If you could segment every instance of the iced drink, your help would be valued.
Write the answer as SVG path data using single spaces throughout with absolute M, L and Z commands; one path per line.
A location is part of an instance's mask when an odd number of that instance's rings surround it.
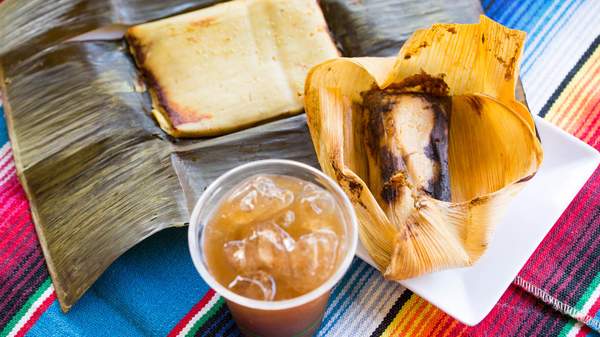
M 246 336 L 311 336 L 319 327 L 329 295 L 329 290 L 347 269 L 356 248 L 356 219 L 347 198 L 335 183 L 321 173 L 305 165 L 286 161 L 264 161 L 248 164 L 256 166 L 252 170 L 230 173 L 230 178 L 219 178 L 229 182 L 220 188 L 211 185 L 198 203 L 205 203 L 201 210 L 195 209 L 190 228 L 190 247 L 194 261 L 205 280 L 225 298 L 240 329 Z
M 329 278 L 339 263 L 344 247 L 339 243 L 345 239 L 345 229 L 342 223 L 340 212 L 331 193 L 316 185 L 290 176 L 274 175 L 256 175 L 245 180 L 223 200 L 205 229 L 204 242 L 205 254 L 210 272 L 221 284 L 237 294 L 254 299 L 271 301 L 295 298 L 316 288 Z

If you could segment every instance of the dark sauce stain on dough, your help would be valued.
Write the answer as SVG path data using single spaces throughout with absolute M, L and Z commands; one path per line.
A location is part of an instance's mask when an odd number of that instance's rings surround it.
M 366 139 L 367 147 L 373 157 L 377 159 L 384 185 L 381 192 L 381 196 L 384 201 L 390 203 L 396 200 L 399 194 L 397 189 L 405 186 L 406 182 L 394 181 L 399 176 L 406 177 L 407 169 L 404 160 L 390 149 L 388 144 L 382 144 L 383 140 L 390 136 L 389 132 L 394 132 L 393 119 L 390 113 L 393 109 L 398 95 L 410 95 L 418 97 L 429 104 L 435 115 L 434 127 L 430 135 L 430 142 L 424 149 L 425 155 L 439 166 L 437 174 L 428 182 L 428 186 L 423 186 L 422 190 L 437 199 L 447 201 L 451 200 L 448 164 L 448 141 L 449 117 L 452 105 L 450 97 L 444 94 L 448 92 L 448 87 L 442 79 L 422 73 L 410 77 L 399 83 L 392 85 L 384 90 L 374 88 L 361 94 L 367 116 L 366 123 Z M 419 90 L 422 92 L 415 92 L 411 90 Z
M 430 141 L 424 150 L 427 157 L 438 164 L 438 173 L 428 183 L 427 189 L 430 194 L 437 199 L 445 201 L 450 201 L 451 196 L 450 187 L 450 180 L 448 166 L 448 132 L 450 127 L 449 123 L 450 119 L 450 114 L 452 110 L 452 102 L 449 96 L 434 97 L 430 96 L 426 98 L 430 103 L 435 115 L 434 126 L 430 135 Z
M 439 96 L 447 96 L 449 92 L 449 88 L 443 78 L 443 76 L 435 77 L 424 72 L 410 76 L 397 83 L 394 83 L 385 89 L 386 92 L 394 94 L 409 93 L 424 93 Z
M 144 66 L 148 46 L 140 42 L 141 41 L 131 34 L 127 33 L 125 38 L 133 55 L 136 66 L 146 80 L 153 102 L 153 108 L 162 110 L 168 115 L 173 127 L 175 128 L 179 125 L 189 122 L 185 116 L 191 116 L 197 113 L 178 107 L 174 106 L 170 100 L 166 91 L 160 84 L 156 77 L 149 68 Z M 194 121 L 213 118 L 208 114 L 200 114 Z
M 381 194 L 382 199 L 389 203 L 393 202 L 397 197 L 396 185 L 389 180 L 400 171 L 405 173 L 406 167 L 402 158 L 394 154 L 387 144 L 381 144 L 387 135 L 386 133 L 394 131 L 393 124 L 390 125 L 392 119 L 388 118 L 394 106 L 395 101 L 393 96 L 390 96 L 389 92 L 375 88 L 362 93 L 364 110 L 367 114 L 366 123 L 366 139 L 367 149 L 378 162 L 381 172 L 381 179 L 385 182 Z
M 145 61 L 146 51 L 147 47 L 146 49 L 143 44 L 138 39 L 131 35 L 132 34 L 126 33 L 125 38 L 129 46 L 132 53 L 135 57 L 135 60 L 139 67 L 141 68 Z
M 384 201 L 389 204 L 393 203 L 397 198 L 398 196 L 397 190 L 397 186 L 390 184 L 385 184 L 381 192 L 381 196 Z

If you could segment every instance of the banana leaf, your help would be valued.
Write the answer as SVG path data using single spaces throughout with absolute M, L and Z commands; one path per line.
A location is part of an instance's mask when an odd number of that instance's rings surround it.
M 111 24 L 118 24 L 129 25 L 153 20 L 209 6 L 224 0 L 172 0 L 168 1 L 150 0 L 60 0 L 53 1 L 37 0 L 5 0 L 0 7 L 0 25 L 5 28 L 0 31 L 0 56 L 7 54 L 22 58 L 83 33 Z
M 124 41 L 99 41 L 65 42 L 78 34 L 110 24 L 131 24 L 163 17 L 209 5 L 217 1 L 88 1 L 84 0 L 28 1 L 7 0 L 0 7 L 0 24 L 13 29 L 0 31 L 0 77 L 7 121 L 18 173 L 29 199 L 37 232 L 62 309 L 67 312 L 111 263 L 124 252 L 147 237 L 166 227 L 184 225 L 197 198 L 210 182 L 225 171 L 244 162 L 267 158 L 288 158 L 318 166 L 304 115 L 284 119 L 216 138 L 181 140 L 171 138 L 161 130 L 151 116 L 151 101 Z M 345 56 L 393 56 L 413 30 L 438 22 L 476 22 L 481 11 L 478 0 L 459 0 L 451 5 L 442 0 L 368 0 L 358 1 L 329 0 L 320 2 L 332 34 Z

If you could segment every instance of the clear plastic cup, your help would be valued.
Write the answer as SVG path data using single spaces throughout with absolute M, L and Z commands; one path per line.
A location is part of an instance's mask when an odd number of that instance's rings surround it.
M 273 337 L 278 336 L 312 336 L 320 326 L 331 289 L 343 276 L 351 263 L 356 251 L 358 236 L 358 223 L 351 202 L 336 182 L 318 170 L 302 163 L 286 160 L 272 159 L 252 162 L 242 165 L 227 172 L 209 185 L 196 204 L 191 217 L 188 235 L 189 247 L 194 265 L 206 283 L 225 299 L 234 319 L 243 334 L 247 336 Z M 233 292 L 219 283 L 209 272 L 203 249 L 203 230 L 224 197 L 236 186 L 246 179 L 257 174 L 272 174 L 290 176 L 318 185 L 332 194 L 343 216 L 342 222 L 345 229 L 344 252 L 341 262 L 331 277 L 314 290 L 293 299 L 276 301 L 265 301 L 247 298 Z

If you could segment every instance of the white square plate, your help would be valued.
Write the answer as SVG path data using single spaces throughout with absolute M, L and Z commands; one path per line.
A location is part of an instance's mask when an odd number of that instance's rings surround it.
M 504 217 L 497 226 L 488 250 L 474 266 L 437 272 L 399 282 L 404 286 L 458 320 L 468 325 L 475 325 L 485 318 L 517 275 L 534 251 L 587 180 L 592 174 L 600 162 L 600 154 L 595 149 L 539 117 L 535 118 L 544 151 L 544 160 L 538 172 L 510 204 Z M 356 255 L 373 266 L 374 264 L 363 246 L 360 244 Z

